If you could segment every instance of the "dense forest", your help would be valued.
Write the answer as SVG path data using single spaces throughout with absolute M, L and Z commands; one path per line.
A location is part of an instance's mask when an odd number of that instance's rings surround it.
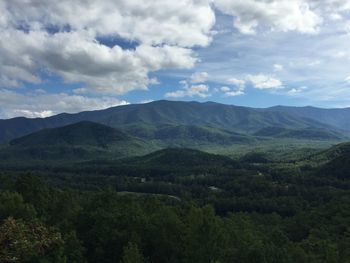
M 345 167 L 349 164 L 348 144 L 344 144 L 298 160 L 277 161 L 262 153 L 254 152 L 235 159 L 188 149 L 166 149 L 140 157 L 127 158 L 119 161 L 89 161 L 73 165 L 39 166 L 16 169 L 3 166 L 0 183 L 0 262 L 201 262 L 328 262 L 350 262 L 350 179 Z

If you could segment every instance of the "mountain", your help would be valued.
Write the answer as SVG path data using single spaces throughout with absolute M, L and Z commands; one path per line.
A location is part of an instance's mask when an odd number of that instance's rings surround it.
M 295 107 L 277 106 L 268 109 L 277 112 L 285 113 L 310 119 L 332 126 L 339 129 L 350 131 L 350 108 L 329 109 L 325 109 L 313 107 L 307 106 L 309 107 Z
M 258 109 L 208 102 L 204 103 L 194 102 L 156 101 L 145 104 L 139 104 L 120 106 L 98 111 L 90 111 L 73 114 L 61 114 L 46 118 L 27 119 L 27 118 L 17 118 L 5 120 L 0 120 L 0 142 L 5 142 L 37 131 L 46 128 L 53 128 L 67 125 L 83 121 L 90 121 L 102 124 L 122 130 L 134 136 L 145 139 L 156 139 L 165 135 L 164 129 L 171 129 L 174 134 L 189 133 L 196 134 L 204 132 L 203 129 L 195 131 L 193 127 L 204 127 L 208 134 L 208 128 L 215 129 L 216 137 L 222 136 L 227 137 L 243 136 L 242 133 L 246 135 L 251 135 L 263 128 L 270 127 L 278 127 L 286 129 L 321 129 L 332 130 L 337 128 L 311 119 L 305 118 L 297 114 L 285 112 L 280 110 L 266 109 Z M 225 130 L 225 132 L 218 132 L 218 130 Z M 228 135 L 233 132 L 236 134 Z M 214 130 L 209 131 L 211 134 Z
M 110 158 L 115 159 L 131 155 L 144 154 L 153 150 L 153 148 L 145 142 L 128 135 L 121 131 L 102 124 L 85 121 L 57 128 L 44 129 L 34 133 L 12 140 L 7 147 L 0 149 L 0 157 L 2 161 L 23 161 L 28 162 L 28 160 L 46 161 L 53 161 L 62 160 L 70 162 L 70 161 L 105 158 Z

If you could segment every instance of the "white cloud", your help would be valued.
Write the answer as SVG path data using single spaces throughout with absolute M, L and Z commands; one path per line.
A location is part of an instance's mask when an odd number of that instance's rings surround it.
M 345 82 L 349 83 L 350 85 L 350 74 L 345 80 Z
M 203 83 L 207 81 L 208 77 L 209 76 L 207 72 L 196 72 L 191 75 L 191 83 Z
M 219 89 L 223 92 L 228 92 L 232 89 L 228 88 L 230 87 L 224 86 Z
M 326 24 L 325 21 L 338 22 L 343 20 L 347 17 L 347 13 L 350 9 L 350 0 L 260 0 L 246 0 L 242 1 L 222 0 L 214 0 L 215 6 L 222 12 L 233 17 L 233 24 L 242 34 L 255 34 L 258 29 L 269 29 L 273 31 L 280 31 L 285 32 L 292 31 L 309 34 L 315 34 L 320 32 L 320 28 Z
M 231 88 L 227 86 L 224 86 L 220 88 L 220 92 L 221 90 L 223 92 L 225 96 L 227 96 L 231 97 L 243 95 L 245 94 L 244 90 L 245 90 L 246 81 L 241 79 L 233 78 L 231 78 L 226 81 L 229 83 L 236 87 L 235 88 Z
M 280 80 L 268 75 L 260 74 L 258 75 L 249 75 L 248 78 L 254 87 L 254 88 L 263 90 L 266 89 L 280 89 L 284 87 L 282 87 L 282 83 Z
M 314 67 L 320 65 L 322 62 L 319 60 L 316 60 L 309 62 L 307 65 L 311 67 Z
M 237 91 L 233 91 L 225 93 L 227 96 L 231 97 L 244 95 L 245 93 L 244 92 L 240 90 L 235 90 Z
M 314 9 L 313 11 L 308 1 L 302 0 L 272 0 L 268 1 L 258 0 L 246 0 L 242 1 L 222 0 L 215 0 L 215 6 L 223 13 L 234 16 L 234 25 L 241 33 L 248 34 L 255 34 L 258 27 L 265 27 L 274 30 L 286 32 L 289 31 L 295 31 L 303 33 L 317 33 L 323 20 Z
M 233 90 L 225 92 L 225 95 L 231 97 L 240 96 L 245 94 L 243 90 L 237 89 L 239 90 Z
M 341 16 L 339 13 L 332 13 L 330 14 L 329 15 L 329 19 L 333 21 L 338 21 L 343 20 L 342 14 Z
M 66 83 L 84 83 L 83 88 L 77 90 L 76 93 L 122 94 L 137 89 L 145 90 L 149 85 L 154 84 L 154 80 L 149 78 L 149 73 L 163 69 L 172 68 L 180 68 L 187 69 L 193 67 L 197 59 L 191 48 L 195 46 L 207 46 L 211 42 L 212 36 L 211 29 L 215 22 L 215 16 L 208 0 L 182 0 L 178 1 L 166 0 L 158 0 L 146 2 L 123 0 L 118 1 L 108 0 L 95 1 L 91 0 L 61 1 L 33 0 L 24 1 L 16 0 L 5 0 L 0 2 L 0 86 L 9 88 L 14 87 L 19 87 L 25 83 L 37 83 L 41 81 L 38 71 L 47 71 L 62 78 Z M 98 41 L 102 38 L 118 38 L 126 42 L 134 43 L 135 48 L 124 48 L 116 43 L 112 48 Z
M 303 86 L 299 88 L 293 88 L 288 91 L 287 94 L 291 96 L 295 96 L 299 94 L 308 89 L 307 87 Z
M 234 78 L 230 78 L 229 80 L 228 78 L 228 83 L 229 83 L 240 88 L 244 88 L 246 83 L 245 80 Z
M 148 84 L 152 84 L 153 80 L 147 77 L 149 72 L 167 68 L 192 68 L 197 59 L 193 57 L 191 49 L 165 45 L 158 47 L 140 45 L 134 50 L 123 50 L 120 46 L 108 47 L 98 43 L 87 33 L 67 32 L 51 35 L 41 31 L 26 33 L 15 30 L 0 34 L 0 54 L 2 54 L 2 63 L 0 67 L 0 86 L 5 87 L 18 87 L 20 81 L 32 83 L 37 83 L 41 81 L 35 74 L 42 66 L 49 71 L 62 77 L 67 82 L 74 83 L 85 82 L 85 87 L 79 91 L 83 93 L 121 94 L 137 89 L 147 89 Z
M 117 99 L 109 97 L 92 98 L 76 95 L 71 95 L 64 93 L 53 94 L 45 93 L 38 93 L 38 92 L 27 94 L 23 94 L 8 90 L 0 90 L 0 118 L 9 118 L 19 116 L 32 117 L 47 117 L 61 112 L 74 113 L 86 110 L 92 110 L 108 108 L 109 107 L 128 104 L 127 101 Z
M 155 101 L 151 99 L 145 99 L 147 100 L 143 100 L 138 103 L 143 104 L 145 104 L 150 103 Z
M 206 98 L 212 95 L 209 92 L 209 86 L 207 85 L 202 84 L 196 85 L 188 85 L 187 81 L 181 81 L 180 84 L 182 85 L 181 89 L 171 92 L 166 93 L 165 96 L 166 97 L 176 98 L 191 97 L 195 97 Z
M 210 31 L 215 21 L 215 15 L 210 5 L 210 0 L 181 0 L 177 1 L 167 0 L 139 1 L 141 0 L 102 0 L 98 1 L 92 0 L 62 0 L 58 1 L 48 0 L 29 0 L 25 1 L 17 0 L 3 0 L 1 13 L 10 13 L 7 23 L 16 26 L 25 24 L 31 28 L 41 28 L 49 26 L 54 26 L 61 30 L 68 26 L 74 31 L 83 31 L 87 29 L 95 35 L 100 36 L 118 36 L 129 40 L 136 41 L 150 45 L 157 45 L 164 44 L 185 46 L 189 47 L 194 45 L 207 46 L 211 41 Z
M 284 66 L 280 64 L 274 64 L 273 67 L 275 72 L 283 71 L 284 70 Z

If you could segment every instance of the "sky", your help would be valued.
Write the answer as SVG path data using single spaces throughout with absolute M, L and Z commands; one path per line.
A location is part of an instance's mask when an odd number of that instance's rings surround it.
M 350 107 L 350 0 L 133 0 L 0 0 L 0 118 L 4 119 L 19 116 L 32 117 L 46 117 L 63 112 L 72 113 L 134 103 L 144 103 L 157 100 L 211 101 L 253 107 L 268 107 L 276 105 L 301 106 L 308 105 L 327 108 Z

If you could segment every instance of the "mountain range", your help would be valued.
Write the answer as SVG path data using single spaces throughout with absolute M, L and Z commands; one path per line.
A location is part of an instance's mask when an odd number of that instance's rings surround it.
M 106 125 L 118 129 L 141 139 L 172 140 L 183 137 L 190 138 L 204 137 L 215 142 L 220 140 L 224 143 L 235 141 L 248 141 L 257 136 L 270 137 L 286 137 L 310 139 L 341 140 L 350 130 L 350 109 L 323 109 L 308 107 L 297 108 L 280 106 L 263 109 L 226 105 L 213 102 L 201 103 L 197 102 L 165 101 L 156 101 L 145 104 L 137 104 L 114 107 L 103 110 L 89 111 L 73 114 L 65 113 L 46 118 L 38 118 L 32 119 L 21 117 L 10 119 L 0 120 L 0 143 L 5 143 L 15 139 L 43 129 L 60 127 L 84 121 L 88 121 Z
M 22 117 L 4 120 L 0 120 L 0 157 L 3 162 L 40 161 L 68 161 L 72 162 L 88 160 L 115 160 L 130 156 L 139 156 L 169 147 L 192 148 L 204 150 L 211 148 L 223 149 L 228 147 L 232 149 L 240 145 L 249 145 L 253 149 L 257 145 L 268 142 L 272 145 L 278 140 L 328 142 L 332 144 L 348 141 L 350 131 L 347 127 L 350 118 L 348 113 L 349 109 L 329 110 L 306 107 L 307 108 L 278 107 L 259 109 L 208 102 L 204 103 L 194 102 L 156 101 L 150 103 L 121 106 L 97 111 L 90 111 L 73 114 L 61 114 L 46 118 L 31 119 Z

